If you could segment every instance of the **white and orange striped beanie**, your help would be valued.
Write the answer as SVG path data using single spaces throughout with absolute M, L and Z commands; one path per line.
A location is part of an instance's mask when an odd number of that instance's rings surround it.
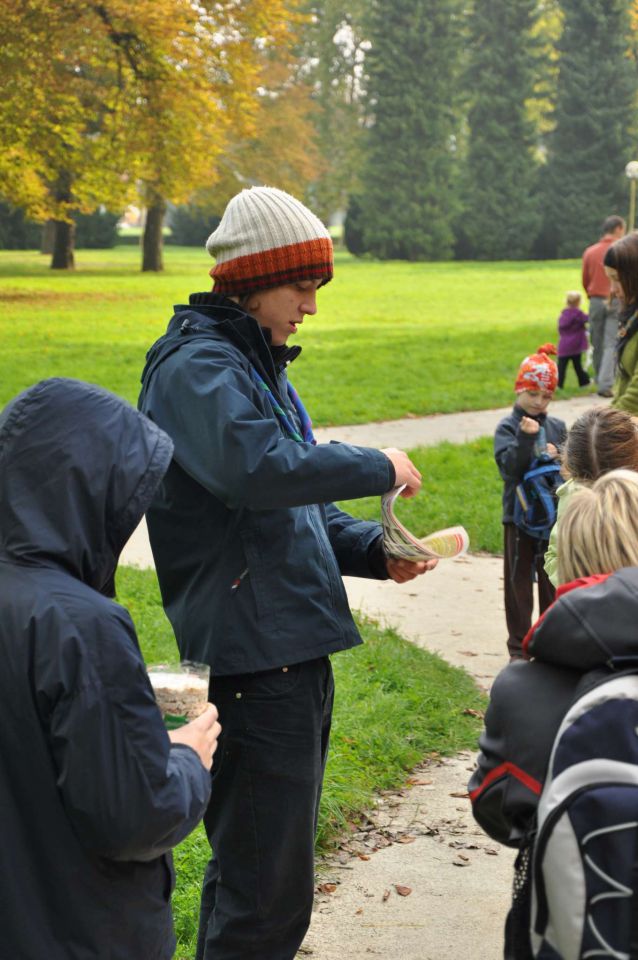
M 210 273 L 214 280 L 214 291 L 226 295 L 240 294 L 284 285 L 303 280 L 321 280 L 324 284 L 333 277 L 333 244 L 327 228 L 310 210 L 288 193 L 272 187 L 253 187 L 242 191 L 229 201 L 218 228 L 208 238 L 206 249 L 217 260 Z

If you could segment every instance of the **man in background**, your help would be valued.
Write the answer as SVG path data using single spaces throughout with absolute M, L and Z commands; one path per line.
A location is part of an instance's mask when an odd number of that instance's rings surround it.
M 583 286 L 589 298 L 589 314 L 590 336 L 593 349 L 593 367 L 599 395 L 611 398 L 614 378 L 614 348 L 618 325 L 618 304 L 616 300 L 610 301 L 610 284 L 603 267 L 603 260 L 610 245 L 625 235 L 626 227 L 625 221 L 619 216 L 613 215 L 606 218 L 602 226 L 602 235 L 598 242 L 588 247 L 584 252 L 582 262 L 582 278 Z

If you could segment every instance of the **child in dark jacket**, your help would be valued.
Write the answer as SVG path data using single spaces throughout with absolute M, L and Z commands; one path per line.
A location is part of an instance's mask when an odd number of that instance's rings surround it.
M 168 734 L 153 694 L 133 624 L 126 610 L 114 601 L 114 575 L 121 550 L 146 511 L 170 464 L 173 446 L 167 435 L 112 393 L 79 381 L 53 377 L 27 389 L 0 413 L 0 692 L 4 721 L 0 726 L 0 809 L 3 813 L 0 852 L 2 935 L 1 956 L 32 960 L 74 960 L 103 957 L 121 960 L 171 960 L 176 947 L 169 901 L 173 874 L 170 851 L 192 831 L 203 816 L 210 798 L 212 757 L 220 730 L 212 704 L 194 721 Z
M 587 329 L 588 317 L 580 308 L 581 296 L 578 291 L 571 291 L 566 294 L 566 305 L 560 315 L 558 322 L 559 341 L 558 346 L 558 389 L 563 387 L 568 363 L 572 361 L 580 388 L 589 385 L 590 379 L 587 373 L 582 369 L 581 354 L 587 351 L 588 347 Z
M 567 435 L 566 424 L 561 420 L 547 415 L 547 409 L 553 397 L 557 382 L 557 368 L 550 356 L 556 350 L 551 343 L 538 348 L 537 353 L 525 358 L 521 364 L 515 385 L 517 400 L 511 413 L 498 424 L 494 440 L 495 459 L 504 483 L 503 502 L 504 548 L 504 599 L 508 638 L 507 645 L 511 659 L 522 656 L 522 642 L 531 625 L 533 605 L 533 582 L 537 581 L 540 612 L 544 611 L 554 599 L 554 589 L 543 568 L 547 540 L 540 540 L 531 536 L 514 524 L 516 488 L 533 461 L 542 452 L 556 459 Z
M 612 471 L 572 495 L 562 518 L 559 530 L 559 585 L 556 601 L 525 637 L 524 650 L 533 659 L 508 664 L 495 680 L 479 744 L 481 753 L 468 787 L 475 819 L 492 838 L 518 850 L 512 907 L 506 923 L 505 960 L 528 960 L 531 956 L 529 936 L 529 911 L 531 834 L 555 736 L 571 704 L 606 674 L 615 662 L 626 663 L 638 658 L 638 643 L 635 626 L 638 615 L 638 473 L 624 469 Z M 558 952 L 538 953 L 538 957 L 559 957 Z M 630 956 L 627 954 L 600 952 L 600 956 Z

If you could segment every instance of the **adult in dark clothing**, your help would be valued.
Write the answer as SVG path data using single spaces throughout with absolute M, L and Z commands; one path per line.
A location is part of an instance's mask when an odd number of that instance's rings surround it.
M 553 345 L 548 344 L 538 349 L 537 353 L 525 358 L 520 366 L 515 385 L 517 400 L 511 413 L 499 422 L 494 436 L 494 456 L 504 484 L 502 503 L 502 518 L 504 534 L 504 602 L 508 637 L 507 644 L 510 657 L 522 657 L 522 641 L 532 623 L 534 580 L 538 585 L 538 600 L 541 613 L 554 600 L 554 589 L 544 569 L 544 555 L 548 542 L 531 536 L 514 524 L 515 490 L 534 459 L 541 454 L 557 457 L 567 435 L 565 422 L 546 414 L 557 384 L 557 367 L 548 353 L 555 352 Z
M 18 960 L 169 960 L 175 947 L 170 908 L 172 873 L 170 850 L 196 826 L 209 800 L 211 759 L 219 729 L 214 706 L 169 739 L 148 680 L 133 625 L 126 611 L 110 599 L 118 554 L 142 516 L 171 458 L 172 444 L 163 432 L 111 393 L 73 380 L 51 379 L 26 390 L 0 413 L 0 684 L 3 719 L 0 729 L 0 809 L 3 815 L 0 860 L 1 956 Z
M 213 293 L 191 295 L 190 305 L 177 307 L 166 334 L 149 351 L 139 406 L 175 439 L 174 459 L 148 515 L 149 532 L 164 602 L 182 655 L 211 663 L 211 693 L 219 707 L 223 730 L 213 776 L 214 792 L 204 821 L 214 853 L 204 880 L 197 957 L 215 960 L 292 960 L 305 934 L 312 909 L 314 837 L 331 721 L 333 685 L 329 655 L 361 642 L 347 603 L 342 574 L 408 581 L 431 565 L 386 560 L 379 524 L 356 520 L 335 507 L 332 500 L 380 495 L 396 484 L 408 484 L 407 494 L 419 490 L 420 476 L 405 454 L 339 444 L 315 444 L 308 416 L 285 373 L 301 349 L 286 345 L 306 316 L 316 313 L 316 290 L 333 276 L 332 244 L 325 226 L 292 196 L 272 188 L 251 188 L 232 199 L 207 247 L 216 258 Z
M 554 740 L 560 724 L 574 700 L 607 674 L 618 657 L 618 669 L 623 669 L 622 657 L 638 657 L 638 639 L 635 626 L 638 615 L 638 474 L 621 469 L 604 475 L 591 486 L 573 493 L 559 526 L 559 586 L 555 601 L 525 637 L 524 650 L 532 660 L 510 663 L 495 679 L 480 741 L 479 764 L 468 785 L 475 819 L 492 838 L 511 847 L 525 848 L 532 828 Z M 522 960 L 532 955 L 520 948 L 521 925 L 526 926 L 519 907 L 511 912 L 506 926 L 505 957 L 509 960 Z M 529 877 L 518 877 L 516 902 L 526 903 Z

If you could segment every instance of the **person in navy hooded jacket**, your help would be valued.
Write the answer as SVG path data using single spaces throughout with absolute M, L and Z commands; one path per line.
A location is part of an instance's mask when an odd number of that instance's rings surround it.
M 0 702 L 3 706 L 0 727 L 0 956 L 14 960 L 169 960 L 175 949 L 170 903 L 173 878 L 170 850 L 198 824 L 210 796 L 210 764 L 220 729 L 212 704 L 197 720 L 168 735 L 150 685 L 132 621 L 126 611 L 111 599 L 118 555 L 146 509 L 170 461 L 172 445 L 168 437 L 133 408 L 105 390 L 73 380 L 51 379 L 30 387 L 0 413 Z
M 234 196 L 206 247 L 215 258 L 213 293 L 192 294 L 189 304 L 177 307 L 166 334 L 149 350 L 139 407 L 170 434 L 176 446 L 173 461 L 148 514 L 149 533 L 164 602 L 182 656 L 211 664 L 211 696 L 219 709 L 223 732 L 213 774 L 213 796 L 204 820 L 214 855 L 207 868 L 202 897 L 197 960 L 293 960 L 310 921 L 314 888 L 314 837 L 332 714 L 333 684 L 329 655 L 361 643 L 347 600 L 342 574 L 406 582 L 431 566 L 386 558 L 380 524 L 353 519 L 332 502 L 380 494 L 405 483 L 408 496 L 419 490 L 421 476 L 405 454 L 337 443 L 315 444 L 308 416 L 286 373 L 301 351 L 287 342 L 317 309 L 317 290 L 333 277 L 333 251 L 330 236 L 323 223 L 295 198 L 275 188 L 255 187 Z

